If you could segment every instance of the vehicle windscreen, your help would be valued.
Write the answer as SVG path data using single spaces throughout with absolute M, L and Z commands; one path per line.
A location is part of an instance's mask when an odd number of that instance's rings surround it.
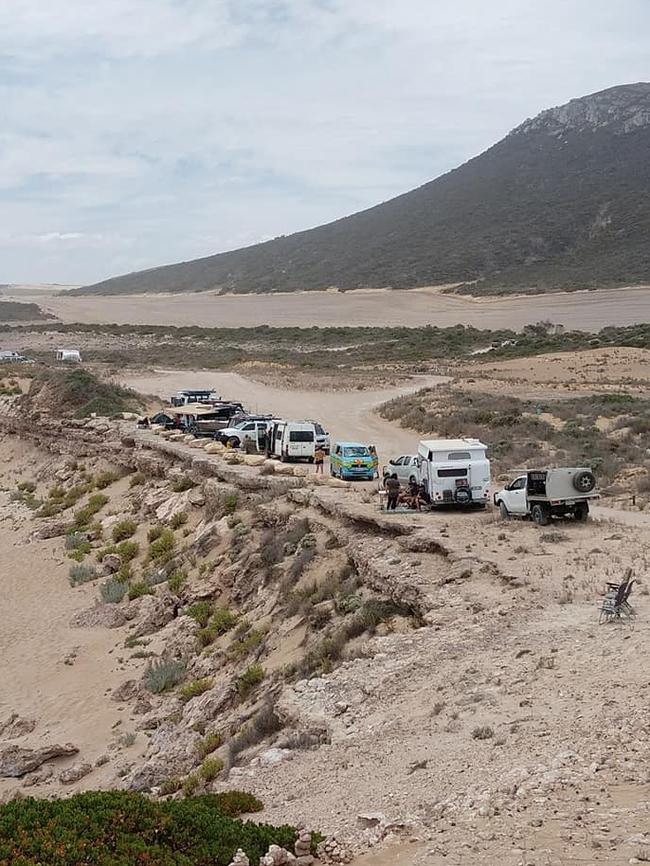
M 364 446 L 355 446 L 353 447 L 348 447 L 344 449 L 344 457 L 367 457 L 371 455 L 368 448 Z
M 314 430 L 292 430 L 289 434 L 289 442 L 314 442 Z

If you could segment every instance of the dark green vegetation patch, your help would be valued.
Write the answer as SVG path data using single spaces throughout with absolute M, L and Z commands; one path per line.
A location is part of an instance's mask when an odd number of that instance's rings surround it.
M 298 833 L 293 828 L 243 822 L 232 817 L 232 813 L 257 809 L 261 804 L 252 797 L 241 792 L 222 803 L 223 795 L 207 795 L 172 801 L 153 802 L 142 795 L 123 792 L 94 792 L 77 795 L 66 800 L 44 801 L 28 798 L 0 806 L 0 866 L 144 866 L 228 866 L 238 848 L 242 848 L 253 862 L 257 863 L 273 843 L 292 850 Z

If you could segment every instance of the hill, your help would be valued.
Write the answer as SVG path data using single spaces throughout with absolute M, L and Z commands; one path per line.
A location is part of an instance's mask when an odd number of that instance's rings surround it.
M 116 294 L 163 291 L 279 292 L 305 289 L 379 287 L 405 288 L 444 283 L 470 283 L 460 289 L 471 293 L 592 287 L 650 282 L 650 87 L 646 82 L 608 89 L 548 110 L 522 124 L 486 152 L 424 186 L 382 204 L 324 226 L 235 251 L 119 277 L 82 289 L 78 293 Z

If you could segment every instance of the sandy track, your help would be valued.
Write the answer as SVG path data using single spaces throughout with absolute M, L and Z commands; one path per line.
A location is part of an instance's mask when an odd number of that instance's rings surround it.
M 240 400 L 251 411 L 267 412 L 290 418 L 311 418 L 321 421 L 329 430 L 332 441 L 361 441 L 376 444 L 381 460 L 397 453 L 410 453 L 417 443 L 417 434 L 394 425 L 380 418 L 373 410 L 380 404 L 393 398 L 419 389 L 444 383 L 449 380 L 440 376 L 415 377 L 408 385 L 388 390 L 351 391 L 347 392 L 287 390 L 276 389 L 248 379 L 236 373 L 216 373 L 201 371 L 160 371 L 146 375 L 127 374 L 120 379 L 125 385 L 146 394 L 155 394 L 166 400 L 176 390 L 186 387 L 214 387 L 224 398 Z
M 476 298 L 441 294 L 440 290 L 428 289 L 394 292 L 383 290 L 351 292 L 347 293 L 316 292 L 275 295 L 218 296 L 210 294 L 86 297 L 45 296 L 41 291 L 32 299 L 65 322 L 218 326 L 233 327 L 264 325 L 281 326 L 405 325 L 414 327 L 427 324 L 449 326 L 460 323 L 483 328 L 505 328 L 520 329 L 526 324 L 547 320 L 577 329 L 598 330 L 607 325 L 624 325 L 650 321 L 650 287 L 532 296 Z

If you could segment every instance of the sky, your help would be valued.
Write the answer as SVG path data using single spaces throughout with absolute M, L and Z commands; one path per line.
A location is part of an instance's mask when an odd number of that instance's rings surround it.
M 489 147 L 522 121 L 548 107 L 614 85 L 650 79 L 650 2 L 646 0 L 321 0 L 0 0 L 0 282 L 87 284 L 122 273 L 216 253 L 324 223 L 388 199 L 436 177 Z

